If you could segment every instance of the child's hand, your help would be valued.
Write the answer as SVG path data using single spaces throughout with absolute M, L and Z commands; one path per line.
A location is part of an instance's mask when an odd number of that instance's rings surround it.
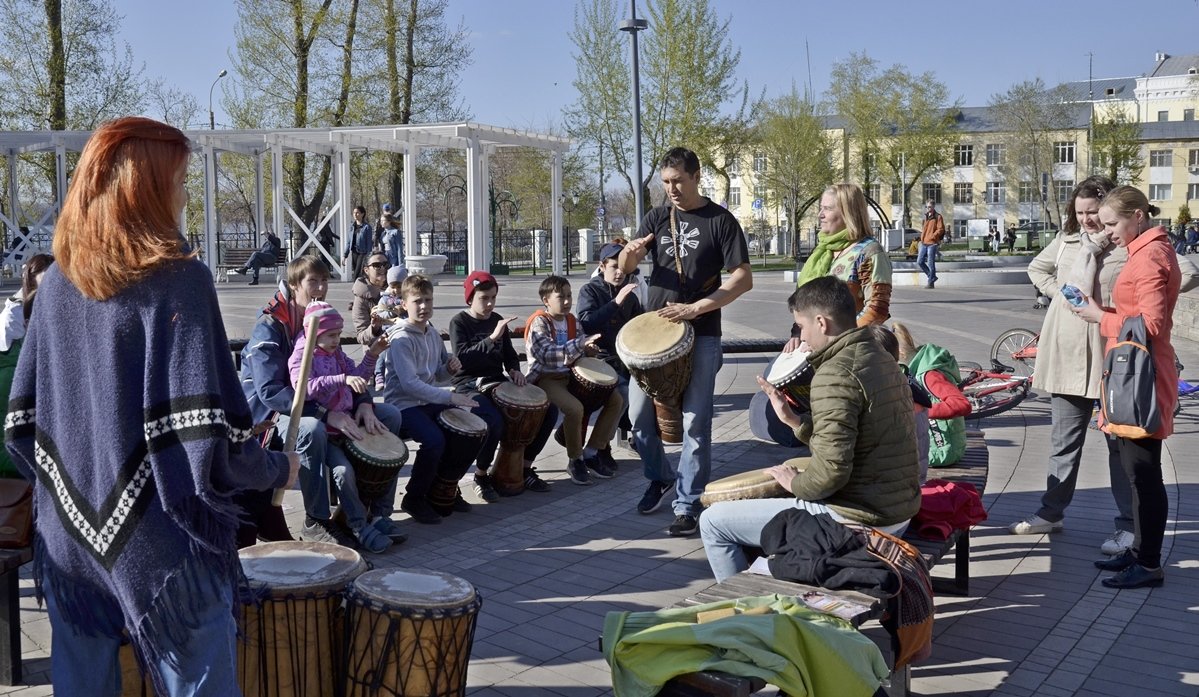
M 388 349 L 390 339 L 386 333 L 383 333 L 378 336 L 371 345 L 367 352 L 374 357 L 377 358 Z
M 501 317 L 498 324 L 489 337 L 494 341 L 498 341 L 508 330 L 508 324 L 515 320 L 515 317 L 503 318 Z
M 519 370 L 510 370 L 508 374 L 511 381 L 517 386 L 523 386 L 527 384 L 526 376 Z
M 599 347 L 596 345 L 601 336 L 600 334 L 594 334 L 586 338 L 583 343 L 582 349 L 585 354 L 589 356 L 593 356 L 599 353 Z
M 473 396 L 460 393 L 452 393 L 451 398 L 452 404 L 457 407 L 468 409 L 472 409 L 478 406 L 478 403 Z
M 459 359 L 455 356 L 451 356 L 446 364 L 447 372 L 451 375 L 455 375 L 462 369 L 462 365 Z
M 346 385 L 354 392 L 360 394 L 366 393 L 367 383 L 364 378 L 357 376 L 346 376 Z
M 619 305 L 623 303 L 626 298 L 635 291 L 637 287 L 635 283 L 626 283 L 618 292 L 615 298 L 615 302 Z

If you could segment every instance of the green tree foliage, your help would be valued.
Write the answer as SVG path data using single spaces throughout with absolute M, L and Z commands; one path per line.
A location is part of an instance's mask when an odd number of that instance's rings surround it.
M 1135 186 L 1139 184 L 1144 164 L 1140 144 L 1141 126 L 1126 110 L 1116 106 L 1096 109 L 1093 130 L 1092 154 L 1094 167 L 1117 183 Z
M 656 163 L 671 147 L 684 146 L 708 155 L 708 163 L 720 146 L 715 135 L 729 130 L 730 120 L 721 116 L 725 104 L 746 103 L 747 86 L 737 87 L 736 73 L 741 55 L 728 38 L 729 20 L 718 18 L 709 0 L 653 0 L 647 3 L 648 30 L 639 34 L 644 181 L 634 183 L 627 172 L 633 169 L 631 99 L 628 36 L 615 30 L 622 16 L 616 0 L 581 0 L 571 37 L 577 52 L 575 86 L 579 93 L 578 105 L 565 114 L 568 133 L 583 144 L 595 146 L 602 142 L 615 171 L 623 173 L 631 193 L 637 185 L 647 192 L 656 172 Z
M 1041 78 L 1015 84 L 1007 92 L 993 95 L 990 101 L 991 112 L 997 131 L 1002 134 L 1006 142 L 1006 155 L 1003 170 L 1007 182 L 1032 182 L 1034 191 L 1047 219 L 1061 228 L 1061 212 L 1055 196 L 1047 196 L 1040 185 L 1042 175 L 1048 174 L 1052 180 L 1055 160 L 1055 142 L 1074 139 L 1065 132 L 1075 127 L 1080 106 L 1070 103 L 1071 93 L 1063 84 L 1048 90 Z
M 766 185 L 771 203 L 782 207 L 786 212 L 792 239 L 796 239 L 799 228 L 799 207 L 809 199 L 820 194 L 827 186 L 838 178 L 839 169 L 834 162 L 835 142 L 825 129 L 825 119 L 809 95 L 800 95 L 793 84 L 790 94 L 760 104 L 753 139 L 756 148 L 767 157 L 766 171 L 757 174 L 760 182 Z
M 878 180 L 901 184 L 904 192 L 903 222 L 908 225 L 912 188 L 928 175 L 952 164 L 954 146 L 960 141 L 955 125 L 960 103 L 950 101 L 949 89 L 931 72 L 913 74 L 900 64 L 882 70 L 876 61 L 864 53 L 853 53 L 846 60 L 835 63 L 831 71 L 829 97 L 835 111 L 845 119 L 847 144 L 844 155 L 846 174 L 866 189 Z M 855 170 L 861 174 L 855 177 L 849 173 Z

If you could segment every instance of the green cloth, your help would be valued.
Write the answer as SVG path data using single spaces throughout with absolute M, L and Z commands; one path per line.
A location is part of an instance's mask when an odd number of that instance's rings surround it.
M 611 668 L 614 693 L 618 697 L 653 697 L 672 677 L 698 671 L 719 671 L 743 677 L 756 677 L 776 686 L 793 697 L 834 694 L 842 697 L 871 696 L 890 672 L 878 647 L 844 620 L 809 609 L 793 597 L 774 595 L 746 598 L 654 612 L 611 612 L 606 616 L 603 641 L 605 657 Z M 769 605 L 777 614 L 731 616 L 703 624 L 694 623 L 699 612 L 732 607 L 743 610 Z
M 20 353 L 23 339 L 17 339 L 11 345 L 8 351 L 0 351 L 0 422 L 6 418 L 8 402 L 16 367 Z M 16 469 L 4 444 L 4 436 L 3 429 L 0 429 L 0 477 L 7 478 L 20 478 L 20 474 Z
M 801 270 L 797 286 L 801 286 L 814 279 L 829 275 L 833 261 L 834 255 L 849 246 L 852 242 L 848 237 L 848 229 L 832 234 L 826 234 L 818 236 L 818 243 Z
M 928 454 L 930 467 L 944 467 L 953 465 L 959 462 L 964 453 L 966 446 L 965 422 L 964 417 L 955 417 L 951 419 L 929 419 L 929 450 Z M 956 384 L 961 382 L 960 370 L 955 357 L 948 350 L 933 344 L 924 344 L 909 362 L 908 367 L 912 375 L 916 377 L 935 404 L 941 401 L 925 384 L 925 375 L 931 371 L 935 370 L 943 374 L 946 379 Z

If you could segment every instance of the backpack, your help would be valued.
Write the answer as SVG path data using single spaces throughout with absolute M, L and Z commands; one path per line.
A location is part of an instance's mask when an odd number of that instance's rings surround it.
M 929 444 L 928 461 L 930 467 L 942 467 L 954 465 L 960 460 L 966 448 L 965 421 L 964 417 L 956 417 L 951 419 L 929 419 Z M 908 368 L 935 403 L 941 401 L 928 390 L 924 380 L 924 375 L 933 370 L 941 372 L 947 379 L 956 384 L 961 380 L 959 367 L 954 356 L 947 350 L 934 344 L 924 344 L 909 361 Z
M 1125 320 L 1117 337 L 1118 342 L 1104 356 L 1101 399 L 1104 417 L 1111 435 L 1124 438 L 1139 439 L 1151 437 L 1161 427 L 1161 417 L 1156 399 L 1155 380 L 1156 374 L 1146 328 L 1142 316 L 1138 315 Z

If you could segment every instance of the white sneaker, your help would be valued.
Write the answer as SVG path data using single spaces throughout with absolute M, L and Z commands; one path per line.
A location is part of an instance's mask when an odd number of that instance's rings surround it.
M 1102 553 L 1108 555 L 1116 555 L 1121 553 L 1133 545 L 1135 538 L 1134 533 L 1120 530 L 1117 530 L 1102 543 L 1101 548 Z
M 1035 514 L 1016 522 L 1008 526 L 1009 534 L 1024 535 L 1043 534 L 1061 531 L 1063 527 L 1062 521 L 1054 522 L 1048 521 Z
M 241 275 L 244 273 L 239 269 L 227 269 L 226 274 L 231 276 L 236 275 Z

